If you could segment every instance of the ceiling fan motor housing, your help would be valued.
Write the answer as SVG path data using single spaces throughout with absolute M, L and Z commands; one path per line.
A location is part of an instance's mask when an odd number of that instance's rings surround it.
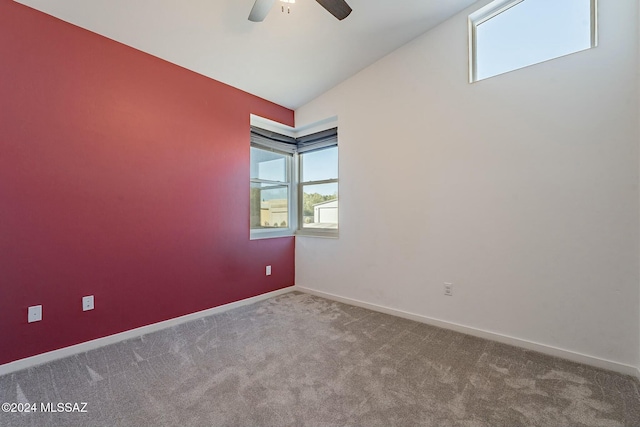
M 352 12 L 352 10 L 345 0 L 316 0 L 319 4 L 340 21 L 344 19 Z M 256 0 L 248 18 L 251 22 L 262 22 L 265 18 L 272 7 L 275 0 Z M 286 3 L 294 3 L 295 1 L 282 0 Z M 284 4 L 281 9 L 284 11 Z M 288 6 L 286 11 L 289 11 Z

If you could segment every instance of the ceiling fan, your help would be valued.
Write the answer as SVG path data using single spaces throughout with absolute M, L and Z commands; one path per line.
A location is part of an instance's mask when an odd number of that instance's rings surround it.
M 339 20 L 342 20 L 348 16 L 352 10 L 345 0 L 316 0 L 318 3 Z M 275 0 L 256 0 L 248 18 L 250 21 L 257 22 L 262 22 L 272 7 Z

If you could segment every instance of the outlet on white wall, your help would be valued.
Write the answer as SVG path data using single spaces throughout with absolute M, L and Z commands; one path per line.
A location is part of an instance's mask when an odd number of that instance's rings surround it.
M 28 309 L 28 323 L 37 322 L 42 320 L 42 305 L 37 305 L 35 306 L 30 306 Z
M 269 276 L 271 275 L 271 265 L 267 265 L 266 268 L 266 275 Z
M 95 296 L 92 295 L 88 296 L 84 296 L 82 299 L 82 307 L 83 311 L 93 310 L 94 308 L 94 297 Z
M 448 282 L 444 282 L 444 295 L 447 296 L 452 296 L 453 294 L 453 284 Z

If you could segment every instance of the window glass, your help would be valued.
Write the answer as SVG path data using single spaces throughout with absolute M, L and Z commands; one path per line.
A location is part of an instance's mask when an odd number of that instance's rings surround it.
M 290 227 L 290 181 L 289 164 L 292 156 L 252 146 L 250 164 L 251 176 L 250 199 L 250 230 L 259 230 L 280 229 Z
M 475 41 L 475 50 L 472 54 L 475 62 L 475 74 L 471 80 L 476 81 L 593 47 L 595 43 L 595 17 L 591 16 L 595 8 L 592 4 L 592 0 L 524 0 L 505 3 L 507 8 L 495 16 L 488 18 L 482 14 L 470 17 L 472 22 Z
M 311 232 L 336 233 L 338 228 L 338 211 L 339 207 L 338 190 L 338 146 L 307 152 L 300 154 L 300 196 L 301 204 L 300 208 L 299 229 Z
M 256 239 L 291 236 L 294 232 L 306 235 L 329 237 L 338 236 L 338 161 L 337 128 L 331 129 L 299 138 L 288 137 L 280 134 L 272 135 L 267 131 L 252 127 L 250 151 L 250 238 Z
M 303 154 L 304 158 L 304 166 L 302 176 L 302 181 L 314 181 L 338 178 L 338 148 L 334 146 L 329 148 L 319 150 L 306 153 Z
M 251 147 L 251 179 L 256 179 L 281 182 L 285 182 L 287 179 L 287 169 L 286 165 L 287 155 L 261 149 L 255 147 Z
M 303 185 L 302 194 L 303 192 L 302 219 L 302 228 L 313 228 L 338 229 L 338 184 L 337 183 Z
M 289 225 L 289 203 L 288 186 L 284 185 L 276 185 L 251 183 L 251 228 L 287 228 Z

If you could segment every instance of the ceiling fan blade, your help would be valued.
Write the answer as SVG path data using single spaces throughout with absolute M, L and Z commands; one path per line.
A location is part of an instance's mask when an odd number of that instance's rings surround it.
M 351 7 L 347 4 L 345 0 L 316 0 L 318 3 L 339 20 L 342 20 L 348 16 L 352 11 Z
M 252 9 L 249 15 L 248 19 L 253 22 L 262 22 L 272 7 L 275 0 L 256 0 Z

